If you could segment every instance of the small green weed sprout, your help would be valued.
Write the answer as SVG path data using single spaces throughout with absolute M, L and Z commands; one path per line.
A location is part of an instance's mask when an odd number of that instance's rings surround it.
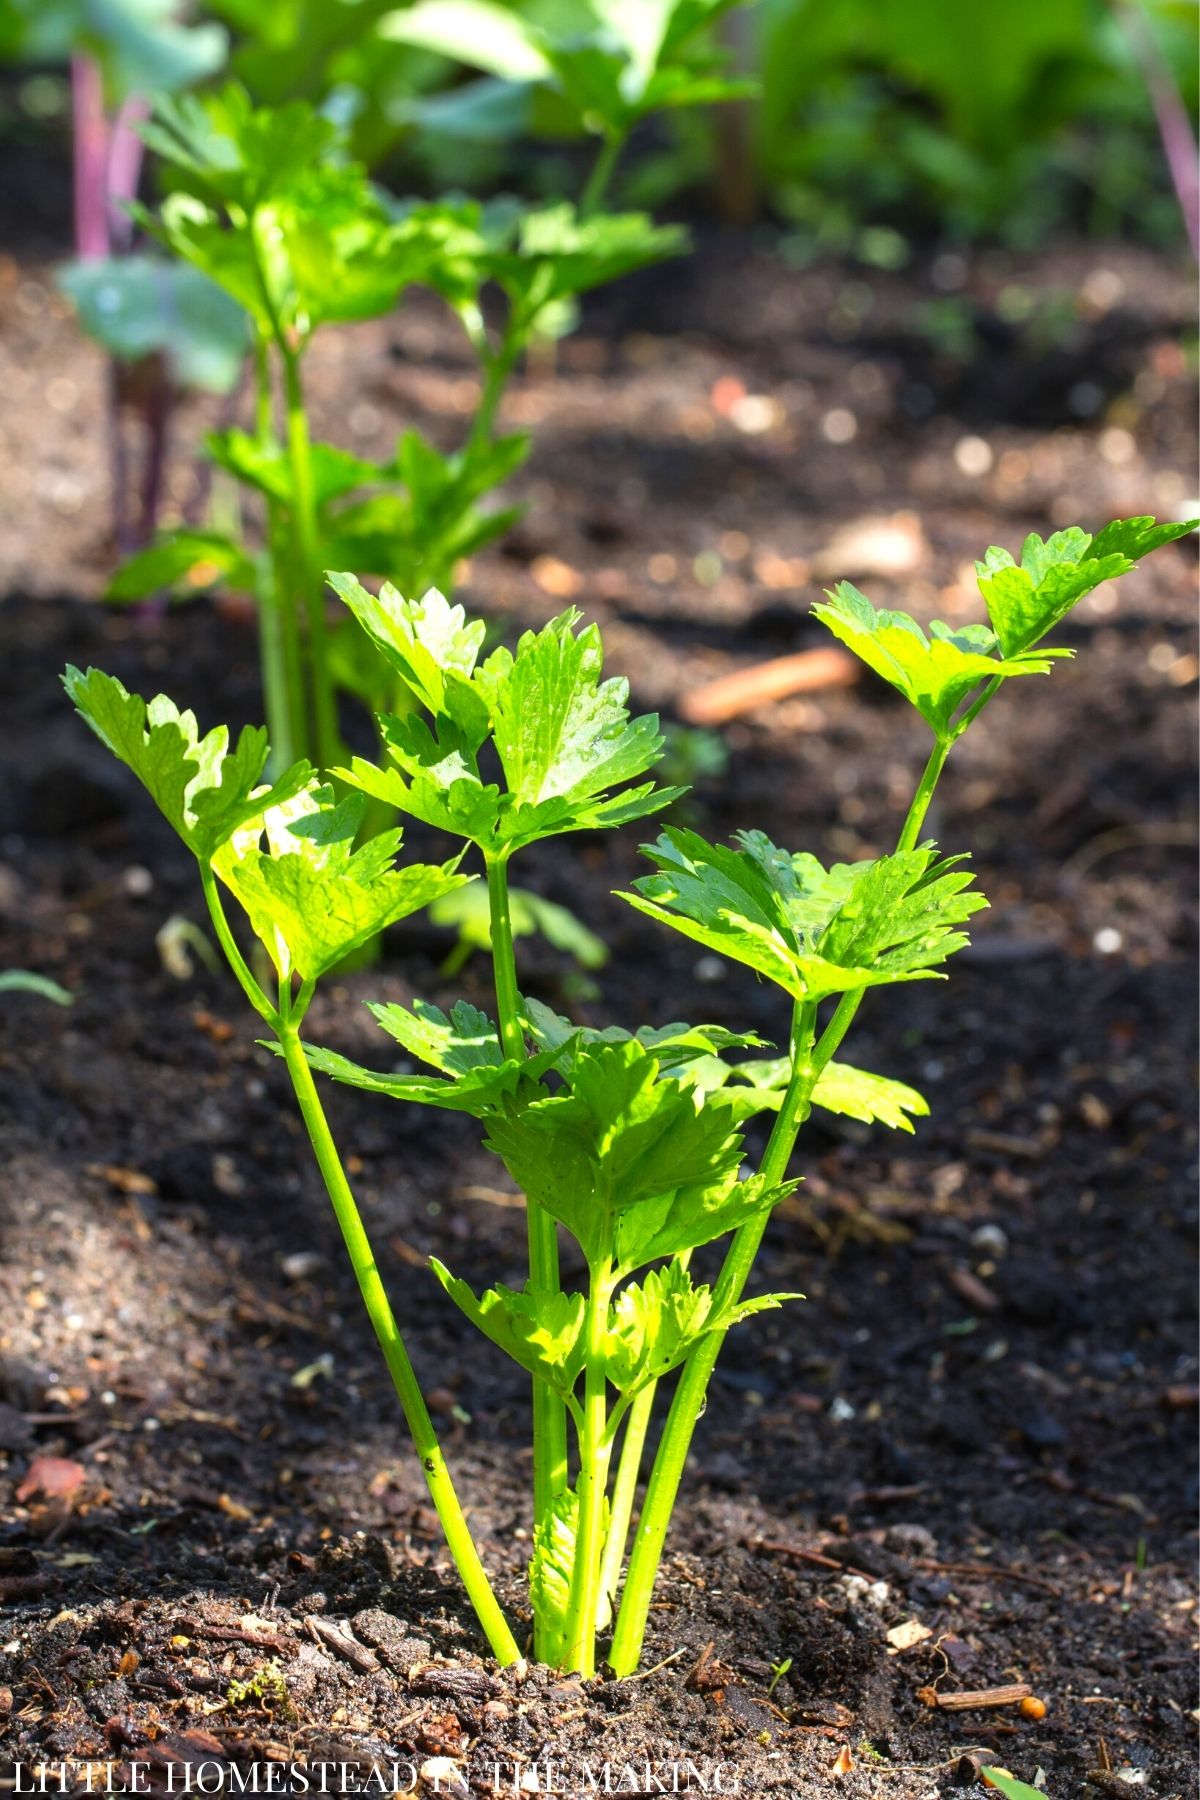
M 254 1705 L 269 1711 L 290 1715 L 294 1712 L 285 1676 L 277 1658 L 272 1658 L 255 1669 L 249 1677 L 232 1679 L 227 1687 L 226 1700 L 229 1706 Z

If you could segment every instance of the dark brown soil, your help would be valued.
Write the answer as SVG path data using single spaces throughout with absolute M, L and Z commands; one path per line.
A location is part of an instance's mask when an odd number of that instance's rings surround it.
M 615 1792 L 647 1792 L 645 1761 L 688 1760 L 746 1794 L 927 1797 L 971 1792 L 970 1751 L 1070 1800 L 1089 1793 L 1193 1796 L 1195 1715 L 1194 552 L 1168 548 L 1071 626 L 1078 662 L 997 702 L 964 745 L 933 822 L 944 846 L 972 849 L 992 905 L 949 983 L 898 989 L 865 1008 L 852 1059 L 923 1086 L 935 1115 L 910 1139 L 814 1121 L 798 1161 L 806 1185 L 774 1218 L 756 1282 L 806 1291 L 807 1302 L 741 1328 L 720 1365 L 672 1536 L 642 1679 L 624 1684 L 499 1675 L 482 1657 L 280 1076 L 224 975 L 168 973 L 155 942 L 169 919 L 201 917 L 193 870 L 163 824 L 69 714 L 54 679 L 65 660 L 96 661 L 142 689 L 165 687 L 211 722 L 255 714 L 253 632 L 213 607 L 146 622 L 89 606 L 105 570 L 99 365 L 36 295 L 45 271 L 12 268 L 0 300 L 5 378 L 21 377 L 4 433 L 7 517 L 0 965 L 41 969 L 76 992 L 70 1011 L 22 996 L 4 998 L 0 1152 L 0 1736 L 18 1763 L 144 1762 L 158 1787 L 185 1763 L 455 1761 L 474 1791 L 550 1755 L 556 1793 L 589 1792 L 586 1764 L 609 1763 Z M 841 574 L 926 616 L 973 609 L 963 565 L 992 540 L 1015 546 L 1026 529 L 1178 508 L 1194 485 L 1184 279 L 1129 250 L 1065 250 L 1022 268 L 982 259 L 960 290 L 981 350 L 967 361 L 928 341 L 934 278 L 786 269 L 720 241 L 685 274 L 608 297 L 550 377 L 520 383 L 509 416 L 538 428 L 522 527 L 470 570 L 462 598 L 528 623 L 573 598 L 604 623 L 612 665 L 669 717 L 696 681 L 820 639 L 805 615 L 822 579 Z M 469 1338 L 422 1265 L 432 1251 L 469 1279 L 520 1279 L 522 1231 L 506 1181 L 462 1122 L 337 1091 L 328 1102 L 486 1559 L 518 1619 L 527 1542 L 528 1422 L 524 1379 Z M 891 842 L 923 751 L 915 725 L 891 696 L 866 685 L 780 704 L 727 728 L 728 773 L 701 781 L 696 814 L 710 836 L 757 824 L 785 844 L 852 858 Z M 577 909 L 614 952 L 581 1016 L 626 1022 L 700 1016 L 778 1036 L 785 1023 L 773 993 L 645 924 L 609 895 L 637 872 L 634 834 L 530 852 L 518 879 Z M 317 350 L 312 384 L 325 429 L 376 448 L 409 417 L 452 440 L 466 399 L 466 366 L 430 311 L 332 339 Z M 444 936 L 417 924 L 395 933 L 382 968 L 348 978 L 318 1001 L 311 1035 L 383 1063 L 363 998 L 447 995 Z M 1052 349 L 1000 327 L 1012 285 L 1067 298 Z M 1046 1714 L 932 1709 L 918 1695 L 1030 1682 Z M 912 565 L 899 583 L 872 566 L 865 518 L 897 513 Z M 564 1007 L 564 963 L 523 946 L 526 985 Z M 893 1655 L 886 1632 L 914 1618 L 932 1636 Z M 470 964 L 461 981 L 486 1005 L 485 970 Z M 181 504 L 194 472 L 182 459 L 172 477 Z

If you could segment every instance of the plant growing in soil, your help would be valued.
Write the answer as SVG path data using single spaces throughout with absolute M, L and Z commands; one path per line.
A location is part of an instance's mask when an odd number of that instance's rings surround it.
M 434 592 L 410 601 L 388 586 L 376 597 L 345 573 L 329 579 L 408 695 L 406 711 L 381 718 L 382 762 L 355 758 L 327 784 L 301 761 L 264 788 L 266 731 L 199 731 L 164 695 L 147 705 L 102 671 L 66 672 L 68 693 L 101 738 L 139 777 L 196 858 L 212 923 L 232 970 L 287 1066 L 304 1122 L 452 1553 L 492 1649 L 503 1663 L 520 1654 L 467 1527 L 321 1102 L 315 1074 L 400 1100 L 473 1115 L 527 1201 L 529 1277 L 520 1291 L 498 1285 L 479 1295 L 436 1260 L 432 1270 L 453 1303 L 533 1378 L 533 1549 L 528 1579 L 536 1657 L 587 1676 L 595 1672 L 598 1640 L 613 1626 L 605 1658 L 618 1676 L 636 1669 L 663 1542 L 712 1368 L 729 1328 L 792 1295 L 743 1296 L 772 1207 L 796 1185 L 788 1171 L 798 1135 L 814 1106 L 903 1130 L 929 1108 L 913 1088 L 837 1060 L 844 1037 L 869 989 L 938 976 L 983 900 L 960 856 L 942 857 L 921 830 L 949 751 L 1008 680 L 1047 672 L 1071 651 L 1043 641 L 1081 597 L 1192 526 L 1140 518 L 1027 539 L 1019 560 L 993 547 L 976 567 L 991 624 L 923 629 L 906 614 L 879 610 L 845 582 L 816 607 L 817 617 L 918 710 L 934 738 L 894 852 L 829 868 L 747 829 L 732 849 L 671 827 L 646 851 L 655 869 L 624 896 L 634 908 L 780 987 L 792 1007 L 786 1055 L 734 1058 L 763 1041 L 713 1025 L 583 1029 L 520 992 L 507 885 L 511 861 L 533 842 L 639 821 L 678 796 L 645 778 L 663 750 L 655 717 L 630 718 L 625 681 L 602 679 L 601 637 L 572 611 L 481 660 L 484 628 Z M 302 1038 L 303 1023 L 321 978 L 372 935 L 471 879 L 461 866 L 468 850 L 482 859 L 490 910 L 496 1020 L 468 1004 L 371 1007 L 379 1026 L 429 1073 L 377 1073 Z M 398 828 L 358 841 L 370 799 L 462 840 L 460 855 L 440 865 L 398 863 Z M 660 1382 L 681 1370 L 625 1562 L 650 1417 Z M 270 981 L 254 974 L 226 913 L 232 895 L 270 962 Z M 775 1115 L 764 1155 L 747 1171 L 743 1127 L 761 1112 Z M 695 1280 L 692 1253 L 726 1236 L 730 1241 L 715 1284 Z M 560 1279 L 560 1227 L 573 1238 L 587 1278 L 580 1291 Z
M 512 525 L 519 511 L 484 504 L 528 454 L 526 434 L 498 435 L 495 420 L 506 385 L 524 353 L 568 328 L 579 295 L 686 248 L 686 233 L 636 212 L 606 212 L 604 197 L 629 133 L 655 109 L 719 101 L 743 90 L 724 80 L 712 55 L 697 73 L 695 40 L 729 0 L 668 0 L 640 23 L 627 6 L 598 7 L 588 32 L 555 37 L 490 6 L 475 8 L 476 34 L 507 67 L 534 67 L 556 86 L 568 121 L 599 144 L 578 201 L 528 205 L 512 198 L 401 203 L 373 186 L 331 120 L 305 101 L 259 108 L 236 83 L 208 96 L 164 96 L 140 134 L 165 162 L 172 188 L 156 215 L 135 206 L 134 217 L 199 277 L 216 284 L 249 320 L 255 355 L 255 427 L 210 433 L 205 446 L 211 462 L 266 510 L 261 550 L 237 517 L 165 533 L 117 571 L 109 597 L 132 601 L 166 590 L 193 594 L 217 582 L 252 595 L 259 611 L 264 709 L 277 771 L 303 756 L 326 773 L 340 758 L 336 690 L 351 691 L 375 713 L 399 711 L 404 702 L 391 671 L 348 616 L 331 630 L 322 570 L 338 566 L 393 579 L 405 593 L 450 592 L 458 565 Z M 413 428 L 401 434 L 393 456 L 373 462 L 312 438 L 304 388 L 306 355 L 320 326 L 381 316 L 416 284 L 435 290 L 459 319 L 479 371 L 478 399 L 461 447 L 446 454 Z M 461 43 L 466 29 L 462 7 L 427 0 L 395 18 L 396 35 L 433 48 Z

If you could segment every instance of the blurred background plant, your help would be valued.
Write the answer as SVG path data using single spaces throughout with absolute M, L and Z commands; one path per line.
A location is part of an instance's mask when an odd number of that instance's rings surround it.
M 155 98 L 205 81 L 223 66 L 228 46 L 227 32 L 218 22 L 183 23 L 175 0 L 4 0 L 0 7 L 0 54 L 31 70 L 16 89 L 17 113 L 30 122 L 70 117 L 75 259 L 61 271 L 62 284 L 78 308 L 81 325 L 111 353 L 108 430 L 114 545 L 125 556 L 151 537 L 158 518 L 173 399 L 182 387 L 228 394 L 237 380 L 247 341 L 241 311 L 201 275 L 160 255 L 134 250 L 134 227 L 128 205 L 138 191 L 144 152 L 140 129 Z M 54 73 L 66 65 L 67 79 Z
M 265 8 L 255 0 L 0 0 L 0 58 L 9 64 L 0 127 L 16 145 L 71 131 L 76 258 L 61 275 L 84 326 L 113 356 L 109 425 L 114 547 L 123 558 L 155 538 L 173 399 L 186 387 L 233 395 L 251 338 L 246 303 L 165 229 L 175 260 L 147 247 L 129 207 L 143 181 L 143 124 L 154 104 L 232 74 L 257 109 L 303 104 L 324 122 L 308 163 L 362 165 L 395 191 L 490 198 L 515 189 L 528 205 L 572 199 L 584 219 L 610 194 L 624 207 L 678 209 L 771 228 L 790 261 L 844 253 L 881 268 L 902 267 L 922 235 L 944 241 L 988 237 L 1023 249 L 1062 229 L 1174 241 L 1181 207 L 1195 248 L 1200 234 L 1193 121 L 1197 102 L 1197 0 L 980 0 L 949 29 L 936 0 L 752 0 L 412 0 L 286 0 Z M 498 450 L 490 429 L 506 378 L 525 349 L 572 329 L 580 291 L 646 258 L 620 255 L 581 280 L 579 259 L 515 294 L 507 264 L 509 320 L 492 346 L 483 328 L 482 291 L 499 281 L 499 237 L 526 256 L 517 209 L 459 218 L 458 270 L 445 295 L 458 310 L 479 354 L 486 385 L 466 460 L 452 466 L 413 439 L 379 479 L 393 490 L 375 509 L 374 545 L 394 539 L 383 566 L 404 581 L 442 580 L 478 536 L 478 500 L 521 460 L 517 440 Z M 197 541 L 190 565 L 180 546 L 118 582 L 116 596 L 144 595 L 152 578 L 195 585 L 195 570 L 248 580 L 250 567 Z M 341 656 L 341 675 L 376 707 L 361 654 Z M 420 569 L 397 546 L 415 533 L 433 546 Z M 562 236 L 570 215 L 543 214 L 536 231 Z M 160 132 L 154 148 L 168 150 L 167 185 L 181 186 L 181 169 Z M 479 234 L 470 270 L 463 262 L 462 228 Z M 413 266 L 381 306 L 412 280 L 437 276 Z

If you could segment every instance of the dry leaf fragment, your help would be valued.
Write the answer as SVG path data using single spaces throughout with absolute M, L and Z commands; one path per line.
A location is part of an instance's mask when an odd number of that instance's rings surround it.
M 849 1745 L 844 1745 L 840 1751 L 831 1769 L 831 1774 L 834 1779 L 838 1779 L 852 1772 L 855 1767 Z
M 156 1195 L 158 1191 L 156 1182 L 146 1173 L 119 1165 L 101 1164 L 90 1164 L 85 1166 L 85 1173 L 104 1180 L 119 1192 L 130 1195 Z
M 1013 1683 L 986 1689 L 942 1693 L 930 1685 L 917 1690 L 916 1699 L 924 1705 L 951 1712 L 1017 1705 L 1032 1695 L 1032 1688 L 1027 1683 Z
M 898 1654 L 915 1646 L 928 1639 L 932 1634 L 930 1629 L 914 1617 L 888 1630 L 886 1636 L 890 1649 L 889 1654 Z
M 87 1472 L 81 1464 L 73 1460 L 49 1455 L 39 1455 L 33 1459 L 16 1491 L 16 1501 L 21 1502 L 40 1496 L 51 1498 L 67 1498 L 74 1494 L 84 1481 Z

